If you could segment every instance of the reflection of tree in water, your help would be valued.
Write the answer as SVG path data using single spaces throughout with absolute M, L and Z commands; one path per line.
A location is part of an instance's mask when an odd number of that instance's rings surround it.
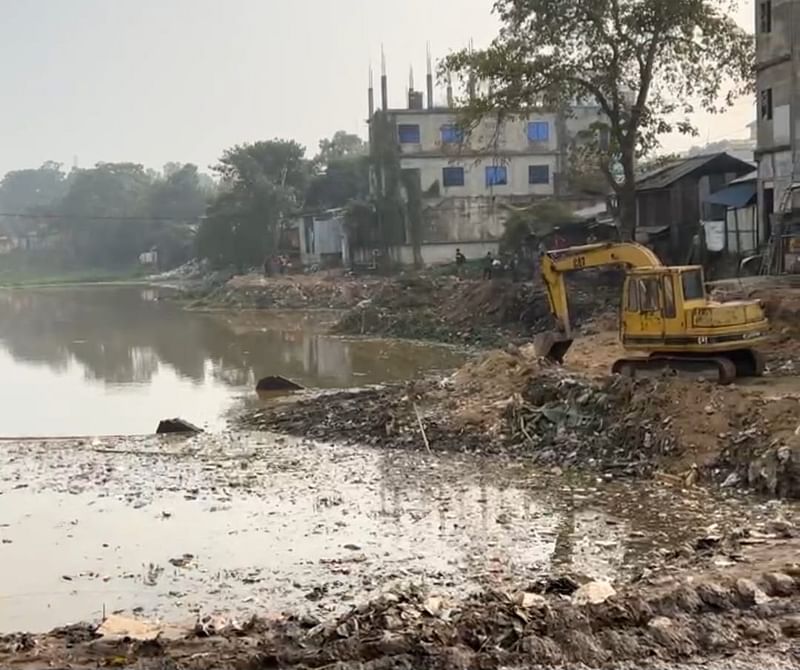
M 97 287 L 87 288 L 32 289 L 0 293 L 0 342 L 16 360 L 46 365 L 57 371 L 64 371 L 73 360 L 82 365 L 88 378 L 109 383 L 148 383 L 164 364 L 170 366 L 182 377 L 201 384 L 209 377 L 231 386 L 252 387 L 256 379 L 268 375 L 283 375 L 310 386 L 333 387 L 375 383 L 393 379 L 406 379 L 439 363 L 455 365 L 460 359 L 457 354 L 383 341 L 349 341 L 316 335 L 319 330 L 319 317 L 292 315 L 205 314 L 182 310 L 173 303 L 157 301 L 154 289 L 134 287 Z
M 0 340 L 15 359 L 42 364 L 62 370 L 71 358 L 83 364 L 87 377 L 113 383 L 148 382 L 158 369 L 160 360 L 169 363 L 183 376 L 202 381 L 204 356 L 193 344 L 197 341 L 196 324 L 181 318 L 181 312 L 165 305 L 141 300 L 139 289 L 79 289 L 29 290 L 4 294 L 0 303 Z
M 172 366 L 180 376 L 202 383 L 209 370 L 213 377 L 229 385 L 250 386 L 258 375 L 277 374 L 304 379 L 322 378 L 333 384 L 347 384 L 351 374 L 349 346 L 341 341 L 320 338 L 297 329 L 284 331 L 236 330 L 234 322 L 220 316 L 186 312 L 171 304 L 153 300 L 152 289 L 113 288 L 29 290 L 0 293 L 0 341 L 15 359 L 45 365 L 62 372 L 72 359 L 84 366 L 87 377 L 111 383 L 148 383 L 163 363 Z

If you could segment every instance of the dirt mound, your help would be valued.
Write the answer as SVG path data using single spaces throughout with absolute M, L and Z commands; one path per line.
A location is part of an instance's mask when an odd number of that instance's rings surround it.
M 547 363 L 536 358 L 532 345 L 521 348 L 510 346 L 508 350 L 490 352 L 476 360 L 467 363 L 445 382 L 445 392 L 442 398 L 442 405 L 448 414 L 451 424 L 462 427 L 482 428 L 488 435 L 497 436 L 505 429 L 504 415 L 516 396 L 523 391 Z
M 522 402 L 511 405 L 508 415 L 514 438 L 527 443 L 534 458 L 543 463 L 646 474 L 660 470 L 679 475 L 688 485 L 705 477 L 730 486 L 748 485 L 761 491 L 786 497 L 800 497 L 800 454 L 795 458 L 792 446 L 800 419 L 800 396 L 790 395 L 769 397 L 735 387 L 722 387 L 706 382 L 670 378 L 633 380 L 616 377 L 607 377 L 592 381 L 576 376 L 558 374 L 538 375 L 522 394 Z M 774 466 L 777 452 L 781 454 L 784 467 Z M 772 464 L 753 469 L 764 459 Z
M 539 373 L 543 364 L 535 356 L 531 346 L 521 348 L 511 347 L 505 351 L 493 351 L 469 362 L 448 378 L 426 379 L 400 386 L 337 393 L 302 399 L 298 402 L 244 414 L 239 420 L 245 427 L 280 431 L 326 441 L 334 440 L 393 448 L 424 448 L 423 430 L 431 446 L 436 449 L 462 451 L 498 451 L 507 447 L 507 423 L 505 417 L 509 406 Z
M 425 449 L 426 439 L 431 447 L 439 450 L 480 452 L 499 450 L 499 444 L 477 431 L 451 424 L 443 413 L 426 411 L 421 405 L 419 392 L 423 387 L 430 388 L 429 383 L 329 394 L 300 400 L 295 403 L 247 413 L 239 417 L 238 422 L 241 427 L 274 431 L 320 440 L 359 444 L 395 449 Z

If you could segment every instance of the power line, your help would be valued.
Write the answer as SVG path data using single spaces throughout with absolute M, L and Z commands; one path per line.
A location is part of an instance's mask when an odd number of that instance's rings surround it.
M 204 215 L 196 217 L 177 217 L 155 216 L 90 216 L 66 214 L 46 214 L 14 213 L 0 212 L 0 217 L 4 217 L 30 219 L 66 219 L 85 220 L 108 221 L 142 221 L 187 222 L 191 221 L 198 222 L 208 217 Z

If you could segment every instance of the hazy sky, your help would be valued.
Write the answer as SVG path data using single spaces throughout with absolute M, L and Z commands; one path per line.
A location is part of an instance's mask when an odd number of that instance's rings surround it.
M 365 134 L 367 72 L 370 60 L 379 75 L 381 42 L 386 48 L 392 105 L 402 106 L 410 64 L 414 64 L 418 89 L 424 87 L 426 41 L 431 41 L 434 57 L 465 45 L 473 37 L 477 46 L 489 42 L 498 27 L 490 12 L 492 0 L 0 0 L 0 133 L 0 175 L 12 168 L 36 166 L 52 158 L 70 167 L 75 160 L 84 167 L 99 161 L 132 161 L 159 168 L 167 161 L 190 161 L 206 169 L 229 145 L 273 137 L 296 138 L 314 154 L 319 139 L 341 129 Z M 724 117 L 698 118 L 702 141 L 746 136 L 745 126 L 753 117 L 753 103 L 746 99 Z M 744 0 L 738 17 L 743 26 L 752 27 L 753 0 Z M 673 150 L 686 148 L 697 141 L 678 137 L 664 148 Z

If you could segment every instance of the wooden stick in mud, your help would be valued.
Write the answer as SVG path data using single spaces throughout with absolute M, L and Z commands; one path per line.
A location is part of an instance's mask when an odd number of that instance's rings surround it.
M 417 407 L 416 403 L 412 403 L 413 408 L 415 412 L 419 428 L 426 448 L 428 453 L 432 453 L 430 446 L 419 411 Z

